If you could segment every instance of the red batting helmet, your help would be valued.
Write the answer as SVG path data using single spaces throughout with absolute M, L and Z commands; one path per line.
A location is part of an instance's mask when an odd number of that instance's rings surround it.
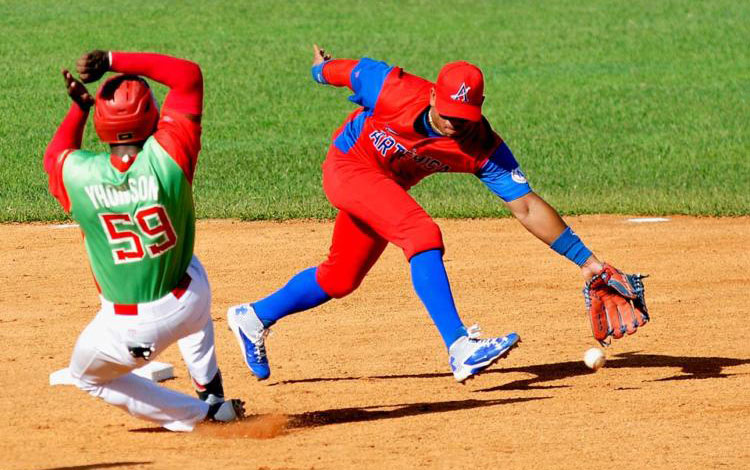
M 147 82 L 138 76 L 121 74 L 109 78 L 98 89 L 95 100 L 94 125 L 97 133 L 101 140 L 110 144 L 123 144 L 144 141 L 155 131 L 159 113 L 157 102 Z

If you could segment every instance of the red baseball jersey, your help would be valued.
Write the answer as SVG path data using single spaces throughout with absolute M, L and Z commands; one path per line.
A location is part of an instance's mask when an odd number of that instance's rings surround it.
M 344 154 L 368 161 L 382 169 L 403 187 L 409 188 L 428 175 L 438 172 L 460 172 L 477 174 L 495 151 L 503 142 L 484 118 L 471 132 L 458 139 L 442 137 L 430 137 L 417 129 L 420 117 L 429 106 L 430 91 L 434 83 L 382 62 L 364 58 L 358 61 L 350 60 L 332 60 L 313 68 L 313 76 L 318 82 L 338 86 L 348 86 L 355 94 L 348 99 L 362 106 L 350 114 L 341 126 L 333 135 L 333 145 Z

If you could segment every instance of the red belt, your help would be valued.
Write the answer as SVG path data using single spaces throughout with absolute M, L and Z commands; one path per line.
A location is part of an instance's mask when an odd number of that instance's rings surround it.
M 187 272 L 186 272 L 177 285 L 171 292 L 175 298 L 180 299 L 184 294 L 189 286 L 192 279 Z M 138 304 L 113 304 L 115 314 L 120 315 L 138 315 Z

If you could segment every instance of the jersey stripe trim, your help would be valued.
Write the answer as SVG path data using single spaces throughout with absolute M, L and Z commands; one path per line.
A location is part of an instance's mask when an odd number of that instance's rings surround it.
M 357 115 L 355 118 L 346 123 L 341 133 L 335 138 L 334 143 L 335 147 L 343 153 L 347 153 L 355 144 L 362 132 L 366 119 L 373 114 L 372 110 L 366 110 Z

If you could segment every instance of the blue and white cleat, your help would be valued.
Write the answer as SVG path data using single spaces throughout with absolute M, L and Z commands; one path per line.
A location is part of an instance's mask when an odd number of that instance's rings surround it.
M 239 344 L 244 356 L 245 363 L 258 380 L 266 380 L 270 375 L 270 368 L 267 357 L 265 345 L 265 339 L 269 332 L 257 316 L 252 306 L 246 303 L 230 307 L 227 312 L 227 318 L 229 327 L 234 334 Z
M 502 337 L 483 339 L 478 339 L 480 333 L 478 325 L 474 325 L 466 330 L 467 334 L 455 340 L 449 349 L 450 365 L 456 380 L 461 383 L 477 374 L 507 354 L 519 342 L 520 338 L 515 332 Z

